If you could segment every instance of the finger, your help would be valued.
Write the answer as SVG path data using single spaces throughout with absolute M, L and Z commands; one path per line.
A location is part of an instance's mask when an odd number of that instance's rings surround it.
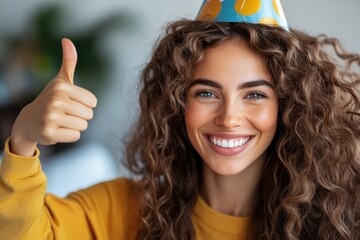
M 74 101 L 70 99 L 64 99 L 64 100 L 58 102 L 58 108 L 63 112 L 68 115 L 77 117 L 81 118 L 85 120 L 89 120 L 92 119 L 93 115 L 93 109 L 77 101 Z
M 68 115 L 64 115 L 57 123 L 59 127 L 63 129 L 67 129 L 79 131 L 83 131 L 87 129 L 88 125 L 87 121 L 81 118 L 76 117 Z
M 79 140 L 81 136 L 81 134 L 79 131 L 65 128 L 58 128 L 57 131 L 57 133 L 52 140 L 53 142 L 60 143 L 67 143 L 74 142 Z
M 62 41 L 62 51 L 63 55 L 62 64 L 59 74 L 60 77 L 64 80 L 72 84 L 74 83 L 73 79 L 74 77 L 75 69 L 77 61 L 77 54 L 76 49 L 74 45 L 69 39 L 63 38 Z
M 83 88 L 74 85 L 69 88 L 68 95 L 72 100 L 77 101 L 87 106 L 92 108 L 96 107 L 97 103 L 97 99 L 94 94 L 87 90 Z

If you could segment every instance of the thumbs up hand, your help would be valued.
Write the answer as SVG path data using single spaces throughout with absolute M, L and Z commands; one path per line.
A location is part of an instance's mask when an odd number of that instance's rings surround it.
M 13 126 L 10 147 L 12 153 L 24 156 L 33 156 L 37 143 L 44 145 L 51 145 L 59 142 L 64 143 L 76 141 L 80 139 L 80 132 L 86 130 L 88 125 L 87 121 L 93 117 L 93 109 L 96 105 L 97 101 L 96 97 L 89 91 L 75 85 L 73 80 L 77 59 L 77 55 L 75 47 L 71 41 L 63 38 L 62 43 L 63 58 L 61 68 L 58 74 L 53 80 L 49 82 L 45 88 L 35 100 L 23 108 L 16 120 Z

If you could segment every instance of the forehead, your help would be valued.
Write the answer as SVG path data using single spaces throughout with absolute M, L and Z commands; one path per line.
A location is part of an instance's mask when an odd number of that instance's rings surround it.
M 196 66 L 194 70 L 193 79 L 202 78 L 220 81 L 230 80 L 230 79 L 238 81 L 248 81 L 258 79 L 262 79 L 271 81 L 270 75 L 269 75 L 264 61 L 261 56 L 250 49 L 243 40 L 237 39 L 232 39 L 209 48 L 204 51 L 204 55 L 201 61 Z

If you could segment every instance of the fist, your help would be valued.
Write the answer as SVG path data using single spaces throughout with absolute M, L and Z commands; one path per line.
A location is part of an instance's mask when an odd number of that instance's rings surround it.
M 80 133 L 88 128 L 88 122 L 93 116 L 93 109 L 97 103 L 96 97 L 89 91 L 75 85 L 73 80 L 77 59 L 76 49 L 72 42 L 67 39 L 62 39 L 62 45 L 63 57 L 61 69 L 55 78 L 47 84 L 45 88 L 35 100 L 23 108 L 15 122 L 12 131 L 11 145 L 12 151 L 21 147 L 34 146 L 38 143 L 45 145 L 49 145 L 61 142 L 63 143 L 76 141 L 80 139 Z

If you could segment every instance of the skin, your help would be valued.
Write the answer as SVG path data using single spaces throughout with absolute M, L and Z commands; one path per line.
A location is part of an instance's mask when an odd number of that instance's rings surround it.
M 195 68 L 191 85 L 188 92 L 187 107 L 185 118 L 187 133 L 192 144 L 204 161 L 203 168 L 203 180 L 201 188 L 201 194 L 205 201 L 214 209 L 222 213 L 238 216 L 248 216 L 252 214 L 257 204 L 258 186 L 266 156 L 266 151 L 272 140 L 276 130 L 278 110 L 278 102 L 276 94 L 272 86 L 272 80 L 261 57 L 250 50 L 242 40 L 234 39 L 206 50 L 203 59 Z M 233 145 L 237 141 L 243 146 L 232 148 L 215 146 L 210 140 L 214 138 L 221 141 L 226 139 L 225 144 Z M 234 140 L 231 144 L 230 139 Z
M 13 125 L 10 144 L 11 152 L 18 155 L 25 156 L 33 156 L 38 143 L 45 145 L 51 145 L 59 142 L 64 143 L 73 142 L 80 139 L 81 131 L 87 130 L 88 122 L 93 116 L 93 109 L 97 103 L 96 97 L 89 91 L 75 85 L 73 80 L 77 59 L 77 53 L 75 47 L 71 41 L 67 39 L 62 40 L 63 59 L 61 68 L 58 74 L 53 80 L 49 82 L 45 88 L 35 100 L 23 108 Z

